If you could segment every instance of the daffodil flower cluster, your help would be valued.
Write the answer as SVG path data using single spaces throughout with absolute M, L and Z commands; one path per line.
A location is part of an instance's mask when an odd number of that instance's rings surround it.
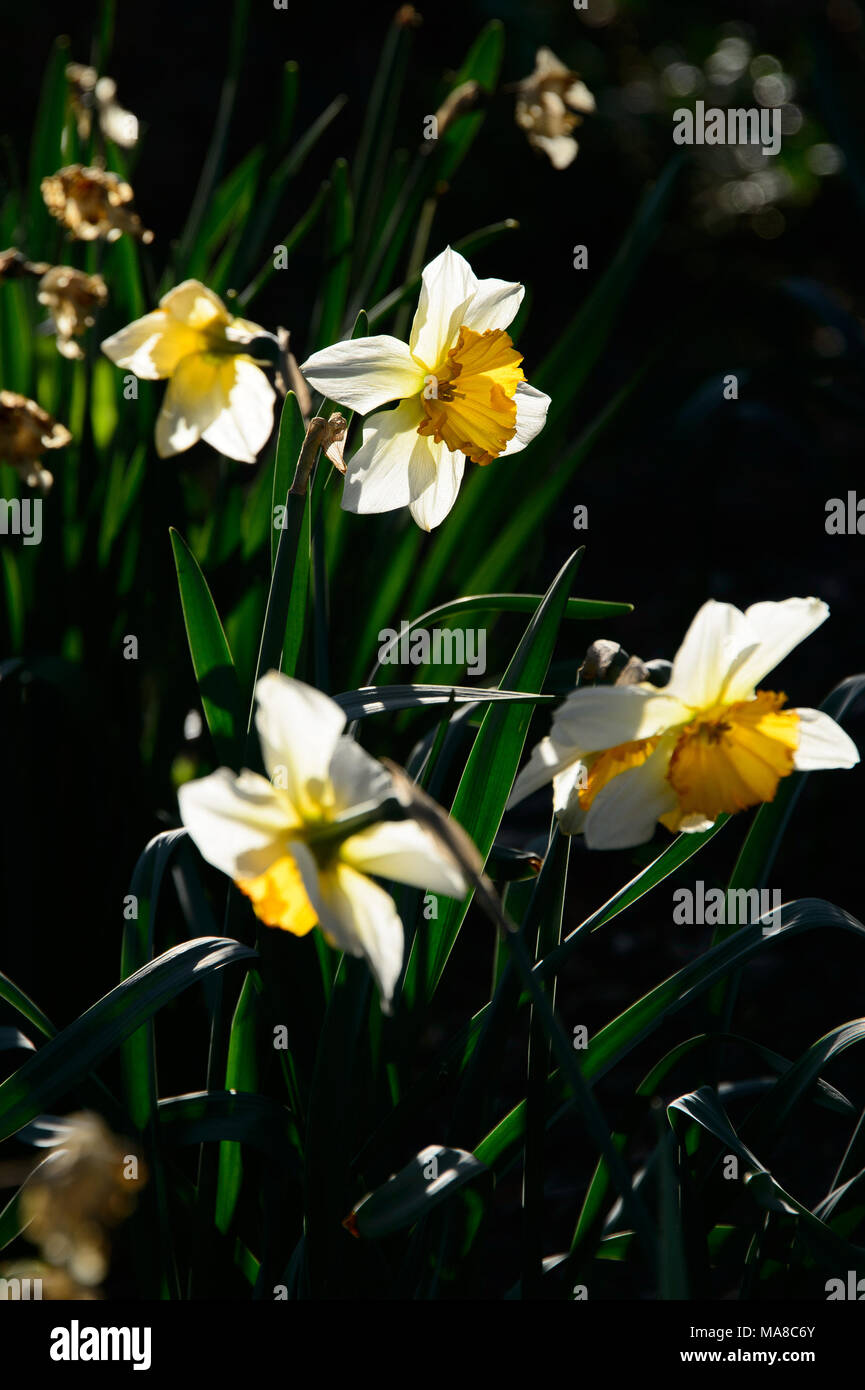
M 308 383 L 335 403 L 371 416 L 364 425 L 361 445 L 348 461 L 342 507 L 352 512 L 369 513 L 408 507 L 419 526 L 429 531 L 446 517 L 456 501 L 467 459 L 483 466 L 525 448 L 544 426 L 550 397 L 526 383 L 519 356 L 507 331 L 524 297 L 523 285 L 496 279 L 478 280 L 466 260 L 448 247 L 423 270 L 419 301 L 407 344 L 385 334 L 340 342 L 312 355 L 301 367 Z M 230 315 L 220 298 L 197 280 L 185 281 L 163 297 L 157 309 L 102 342 L 102 349 L 116 365 L 146 379 L 168 378 L 169 383 L 156 428 L 156 449 L 162 458 L 185 451 L 201 439 L 236 461 L 254 462 L 272 432 L 275 394 L 262 367 L 246 349 L 266 332 L 260 326 Z
M 771 670 L 829 616 L 825 602 L 793 598 L 746 609 L 710 600 L 697 614 L 676 655 L 668 683 L 580 687 L 567 697 L 512 788 L 509 807 L 552 782 L 554 811 L 565 834 L 583 833 L 589 849 L 633 847 L 651 838 L 659 822 L 671 832 L 709 829 L 719 817 L 773 800 L 781 780 L 795 771 L 853 767 L 859 760 L 854 743 L 826 713 L 788 707 L 785 693 L 758 688 Z M 403 966 L 403 928 L 393 900 L 376 879 L 390 880 L 461 898 L 469 889 L 464 866 L 398 794 L 397 779 L 347 735 L 344 711 L 329 696 L 273 671 L 257 683 L 255 721 L 267 774 L 223 769 L 179 788 L 181 818 L 205 859 L 232 878 L 264 924 L 302 936 L 318 925 L 332 945 L 367 961 L 388 1010 Z M 346 450 L 343 507 L 359 515 L 406 508 L 426 532 L 441 524 L 456 503 L 467 462 L 486 468 L 529 446 L 545 424 L 550 398 L 527 382 L 509 330 L 524 296 L 521 283 L 477 278 L 466 260 L 449 246 L 422 271 L 419 299 L 407 342 L 385 334 L 343 341 L 313 353 L 300 368 L 308 384 L 329 400 L 364 416 L 359 448 Z M 169 382 L 155 428 L 158 455 L 175 456 L 202 439 L 229 458 L 253 464 L 271 436 L 277 394 L 267 372 L 274 359 L 256 356 L 266 341 L 285 344 L 252 321 L 233 316 L 212 290 L 191 278 L 164 295 L 157 308 L 103 341 L 102 349 L 116 365 L 142 378 Z M 30 469 L 41 450 L 67 442 L 65 432 L 31 402 L 5 399 L 7 432 Z M 79 330 L 77 318 L 63 329 L 70 342 Z

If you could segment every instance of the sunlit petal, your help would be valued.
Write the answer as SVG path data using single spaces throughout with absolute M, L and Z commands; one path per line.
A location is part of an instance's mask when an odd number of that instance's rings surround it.
M 327 397 L 348 408 L 367 413 L 389 402 L 418 395 L 424 384 L 424 372 L 412 355 L 407 345 L 394 337 L 381 335 L 340 342 L 315 353 L 301 365 L 301 370 L 311 386 Z

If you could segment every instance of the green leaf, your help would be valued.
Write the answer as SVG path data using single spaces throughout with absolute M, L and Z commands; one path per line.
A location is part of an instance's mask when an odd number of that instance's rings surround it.
M 240 734 L 243 727 L 241 692 L 227 640 L 206 581 L 195 558 L 178 532 L 172 528 L 170 532 L 189 647 L 206 721 L 212 737 L 218 761 L 236 767 L 240 749 Z
M 732 1152 L 756 1171 L 744 1175 L 743 1188 L 762 1210 L 779 1212 L 798 1217 L 798 1233 L 818 1260 L 826 1267 L 835 1270 L 847 1268 L 851 1261 L 854 1268 L 865 1259 L 865 1248 L 856 1246 L 842 1239 L 778 1184 L 772 1175 L 738 1136 L 714 1092 L 708 1087 L 678 1098 L 667 1107 L 672 1126 L 675 1112 L 681 1112 L 715 1137 L 726 1151 Z
M 253 1148 L 280 1163 L 286 1174 L 296 1178 L 300 1176 L 297 1130 L 290 1112 L 268 1096 L 227 1090 L 195 1092 L 160 1100 L 158 1110 L 160 1131 L 167 1144 L 181 1146 L 228 1141 Z
M 498 80 L 504 51 L 504 26 L 500 20 L 494 18 L 482 30 L 472 45 L 462 66 L 455 75 L 450 85 L 451 92 L 467 81 L 476 80 L 485 94 L 493 94 Z M 439 163 L 436 172 L 439 179 L 449 182 L 468 153 L 484 121 L 484 112 L 480 110 L 466 114 L 454 120 L 440 138 L 438 151 Z
M 29 997 L 29 996 L 4 974 L 0 971 L 0 999 L 4 1000 L 46 1037 L 50 1038 L 56 1034 L 56 1029 L 47 1017 Z
M 217 293 L 223 293 L 224 284 L 218 284 L 212 273 L 213 262 L 226 239 L 235 228 L 244 226 L 253 202 L 265 152 L 262 145 L 250 150 L 213 193 L 208 205 L 197 237 L 185 270 L 186 277 L 204 280 Z
M 645 194 L 630 228 L 611 263 L 596 286 L 532 377 L 532 384 L 552 395 L 546 428 L 550 428 L 573 403 L 607 343 L 620 310 L 646 255 L 660 231 L 668 202 L 683 161 L 677 154 L 668 163 L 653 187 Z
M 228 40 L 228 66 L 222 89 L 209 147 L 205 157 L 186 223 L 175 256 L 175 279 L 185 278 L 187 266 L 197 244 L 203 223 L 222 164 L 239 81 L 244 59 L 250 11 L 250 0 L 235 0 Z
M 526 1131 L 523 1162 L 522 1293 L 524 1298 L 539 1297 L 543 1274 L 544 1246 L 546 1085 L 551 1059 L 551 1046 L 544 1020 L 534 1006 L 530 1013 L 526 1084 Z M 542 958 L 559 943 L 561 932 L 571 841 L 555 824 L 546 858 L 545 892 L 541 901 L 534 895 L 527 914 L 529 921 L 524 937 L 535 961 Z M 555 1002 L 555 980 L 540 988 L 548 991 L 551 1008 Z
M 865 1040 L 865 1019 L 860 1018 L 835 1028 L 819 1039 L 780 1077 L 771 1090 L 750 1115 L 743 1129 L 757 1146 L 776 1141 L 792 1111 L 799 1101 L 811 1094 L 826 1063 L 852 1046 Z
M 134 900 L 136 915 L 124 921 L 121 955 L 121 980 L 126 979 L 152 959 L 156 913 L 163 876 L 174 853 L 187 834 L 184 829 L 161 833 L 152 839 L 140 856 L 133 873 L 130 892 Z M 121 1047 L 121 1057 L 124 1080 L 124 1095 L 129 1114 L 138 1130 L 143 1132 L 154 1117 L 157 1102 L 155 1056 L 152 1021 L 148 1021 L 140 1029 L 128 1037 Z
M 287 261 L 316 224 L 326 204 L 330 188 L 329 183 L 323 183 L 309 207 L 292 229 L 285 234 L 276 245 L 284 247 Z M 255 299 L 275 272 L 275 254 L 271 252 L 254 278 L 238 296 L 236 302 L 239 308 L 244 309 Z
M 370 686 L 331 697 L 344 709 L 348 720 L 354 720 L 378 713 L 442 705 L 451 706 L 512 702 L 534 704 L 551 702 L 553 697 L 532 693 L 470 687 L 441 685 L 400 685 L 385 687 Z
M 508 961 L 498 980 L 491 1002 L 473 1018 L 468 1028 L 461 1031 L 452 1055 L 460 1057 L 463 1072 L 453 1107 L 450 1134 L 455 1139 L 474 1141 L 481 1136 L 486 1123 L 493 1078 L 500 1070 L 502 1057 L 509 1038 L 513 1036 L 515 1017 L 520 1001 L 520 981 L 512 962 Z M 556 834 L 534 886 L 520 929 L 527 941 L 536 941 L 544 921 L 555 918 L 564 894 L 568 861 L 566 837 Z M 438 1058 L 436 1065 L 442 1069 L 444 1059 Z M 492 874 L 492 865 L 488 860 L 487 870 Z
M 468 590 L 489 588 L 513 573 L 515 558 L 524 554 L 569 487 L 577 471 L 590 456 L 644 378 L 647 368 L 645 363 L 602 408 L 581 435 L 575 446 L 560 454 L 555 450 L 554 465 L 548 474 L 539 478 L 521 499 L 519 506 L 494 511 L 490 519 L 488 544 L 471 547 L 472 570 L 461 581 Z M 463 526 L 474 526 L 485 511 L 490 512 L 491 491 L 486 482 L 486 471 L 482 470 L 469 480 L 472 489 L 467 498 L 472 508 L 462 508 Z M 542 450 L 546 442 L 541 439 L 539 445 Z
M 98 555 L 100 567 L 105 567 L 109 560 L 113 544 L 130 512 L 139 492 L 145 475 L 148 452 L 148 445 L 142 441 L 134 450 L 130 458 L 124 454 L 114 453 L 103 508 L 98 544 Z
M 431 1145 L 421 1151 L 383 1185 L 367 1196 L 354 1209 L 350 1217 L 351 1226 L 357 1235 L 366 1239 L 379 1239 L 411 1226 L 425 1217 L 463 1185 L 486 1171 L 486 1167 L 467 1151 Z
M 42 86 L 33 135 L 28 185 L 28 206 L 30 218 L 27 233 L 27 253 L 34 261 L 43 258 L 47 252 L 50 235 L 55 226 L 45 207 L 40 187 L 43 178 L 56 172 L 64 163 L 61 144 L 65 118 L 67 94 L 65 68 L 70 58 L 69 39 L 62 36 L 56 40 L 51 51 Z
M 413 25 L 400 22 L 397 15 L 389 26 L 366 103 L 353 166 L 358 208 L 358 250 L 361 255 L 365 249 L 376 218 L 391 157 L 393 137 L 413 34 Z
M 326 249 L 326 256 L 323 286 L 314 317 L 314 326 L 310 337 L 316 350 L 338 341 L 341 336 L 350 280 L 353 238 L 353 207 L 346 160 L 338 159 L 333 166 L 330 191 L 330 223 Z
M 304 1152 L 304 1194 L 306 1250 L 312 1296 L 345 1296 L 355 1271 L 348 1239 L 340 1226 L 354 1199 L 354 1177 L 349 1168 L 350 1125 L 357 1107 L 357 1063 L 361 1032 L 369 1007 L 371 980 L 366 961 L 343 955 L 335 978 L 318 1044 L 309 1099 Z
M 229 964 L 254 957 L 257 952 L 229 938 L 203 937 L 175 947 L 147 964 L 109 992 L 54 1037 L 0 1086 L 0 1141 L 8 1137 L 74 1088 L 98 1062 L 113 1053 L 125 1039 L 179 993 Z
M 647 993 L 591 1037 L 581 1065 L 587 1080 L 594 1081 L 607 1073 L 642 1040 L 652 1034 L 667 1019 L 705 992 L 714 982 L 739 968 L 761 950 L 775 947 L 776 942 L 814 928 L 838 927 L 865 938 L 865 927 L 847 912 L 821 899 L 801 899 L 781 907 L 781 925 L 764 931 L 759 923 L 746 926 Z M 492 1167 L 512 1162 L 522 1140 L 526 1109 L 522 1101 L 474 1148 L 478 1156 Z M 562 1078 L 556 1073 L 548 1085 L 548 1114 L 555 1103 L 562 1107 L 567 1093 Z M 563 964 L 560 947 L 535 968 L 540 980 L 558 972 Z
M 545 596 L 504 593 L 480 593 L 440 604 L 412 620 L 400 629 L 400 637 L 408 637 L 419 628 L 425 628 L 449 618 L 464 617 L 486 611 L 499 613 L 503 612 L 536 613 Z M 634 610 L 633 606 L 626 603 L 601 601 L 586 599 L 568 599 L 562 617 L 569 620 L 597 620 L 622 616 Z M 367 684 L 372 685 L 383 663 L 379 658 L 372 668 Z M 388 644 L 388 652 L 399 650 L 396 643 L 392 638 Z
M 105 278 L 110 286 L 113 306 L 122 316 L 123 321 L 127 322 L 143 316 L 147 307 L 141 265 L 141 250 L 138 242 L 129 236 L 122 236 L 115 242 L 107 245 L 104 249 L 106 260 Z
M 233 283 L 240 283 L 246 278 L 256 257 L 260 255 L 289 183 L 300 170 L 307 157 L 325 131 L 345 105 L 346 97 L 340 96 L 333 100 L 325 110 L 298 139 L 278 165 L 269 172 L 267 165 L 262 172 L 256 194 L 254 210 L 243 226 L 241 242 L 231 263 L 230 278 Z M 297 223 L 294 231 L 281 239 L 287 254 L 301 241 L 316 219 L 330 186 L 326 183 L 319 191 L 312 209 Z M 273 269 L 272 255 L 239 302 L 245 304 L 259 290 Z
M 493 705 L 487 710 L 471 752 L 454 799 L 452 814 L 470 835 L 485 861 L 496 837 L 521 756 L 532 712 L 522 705 Z M 582 555 L 581 549 L 573 554 L 559 572 L 533 616 L 502 681 L 500 689 L 516 691 L 541 690 L 568 598 L 568 592 Z M 417 999 L 428 1000 L 435 991 L 473 896 L 471 892 L 462 902 L 440 899 L 437 929 L 433 938 L 422 932 L 414 940 L 404 988 L 410 1005 Z
M 226 1092 L 240 1092 L 255 1091 L 259 1081 L 257 1045 L 258 1011 L 258 993 L 253 973 L 248 971 L 243 983 L 231 1026 L 225 1082 Z M 214 1223 L 224 1235 L 231 1225 L 242 1185 L 243 1161 L 240 1144 L 236 1142 L 223 1142 L 220 1147 Z
M 675 1161 L 675 1143 L 672 1135 L 668 1133 L 662 1137 L 658 1147 L 660 1200 L 659 1263 L 658 1279 L 659 1297 L 664 1300 L 687 1300 L 689 1296 L 689 1285 L 680 1202 L 680 1190 Z
M 280 424 L 274 471 L 272 502 L 271 548 L 272 568 L 274 572 L 283 531 L 275 525 L 278 508 L 283 508 L 286 521 L 295 502 L 289 494 L 305 434 L 304 420 L 294 393 L 289 392 L 284 403 Z M 282 643 L 282 670 L 288 675 L 294 675 L 303 638 L 305 622 L 310 560 L 310 526 L 311 506 L 305 503 L 297 541 Z
M 278 507 L 286 507 L 305 433 L 305 426 L 301 410 L 294 392 L 288 391 L 281 412 L 273 476 L 271 528 L 271 569 L 275 564 L 281 530 L 274 524 Z
M 557 974 L 573 952 L 581 935 L 587 931 L 596 931 L 645 895 L 700 851 L 727 823 L 730 817 L 722 813 L 710 829 L 705 831 L 679 834 L 667 848 L 602 906 L 570 933 L 556 951 L 552 952 L 545 962 L 545 968 Z

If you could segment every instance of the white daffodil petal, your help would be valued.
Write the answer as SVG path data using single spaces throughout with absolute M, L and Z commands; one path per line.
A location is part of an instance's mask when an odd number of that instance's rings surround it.
M 571 748 L 575 754 L 605 750 L 630 742 L 654 736 L 687 720 L 690 712 L 674 697 L 639 686 L 584 687 L 572 692 L 555 714 L 551 736 L 553 744 Z
M 339 857 L 359 871 L 460 899 L 467 893 L 468 886 L 452 858 L 437 843 L 429 832 L 412 819 L 380 823 L 344 841 Z
M 340 342 L 313 354 L 300 368 L 312 388 L 346 407 L 365 414 L 395 400 L 402 400 L 419 394 L 424 384 L 424 371 L 415 360 L 406 344 L 392 336 L 381 335 Z
M 465 455 L 453 452 L 442 442 L 437 444 L 430 437 L 420 437 L 427 446 L 426 450 L 414 449 L 409 463 L 410 511 L 417 524 L 425 531 L 430 531 L 444 520 L 453 507 L 460 489 L 465 467 Z
M 528 764 L 521 770 L 516 779 L 506 806 L 508 810 L 544 786 L 550 783 L 555 775 L 568 765 L 567 760 L 563 761 L 556 747 L 549 738 L 545 738 L 534 747 Z
M 578 142 L 570 135 L 547 136 L 533 131 L 529 137 L 530 143 L 539 148 L 548 156 L 553 167 L 558 170 L 562 170 L 570 166 L 573 162 L 577 155 L 579 147 Z
M 467 310 L 465 326 L 480 334 L 490 330 L 506 330 L 517 313 L 525 293 L 524 287 L 518 283 L 489 278 L 479 281 L 477 290 Z
M 409 465 L 414 453 L 425 454 L 429 453 L 429 439 L 416 433 L 423 414 L 418 397 L 402 403 L 393 410 L 378 412 L 365 421 L 361 446 L 348 461 L 342 504 L 343 510 L 364 514 L 388 511 L 409 505 L 412 499 L 409 481 Z
M 650 840 L 659 817 L 675 809 L 678 804 L 676 794 L 666 778 L 670 749 L 662 743 L 643 764 L 629 769 L 612 778 L 598 793 L 587 813 L 584 828 L 586 846 L 591 849 L 629 848 Z
M 223 407 L 213 422 L 202 432 L 202 436 L 209 445 L 228 457 L 241 462 L 253 463 L 267 442 L 273 427 L 273 413 L 276 394 L 263 371 L 249 359 L 243 356 L 227 356 L 219 366 L 219 379 L 224 402 Z
M 714 821 L 707 818 L 703 815 L 699 813 L 693 813 L 683 817 L 677 828 L 684 833 L 701 833 L 713 827 Z
M 684 704 L 697 708 L 708 708 L 719 700 L 731 663 L 753 639 L 750 635 L 742 612 L 731 604 L 708 600 L 697 612 L 675 656 L 670 681 L 665 688 L 667 693 L 678 697 Z
M 223 302 L 217 295 L 198 280 L 191 279 L 183 282 L 166 293 L 160 300 L 159 305 L 174 319 L 196 330 L 225 326 L 230 322 L 230 316 Z
M 750 698 L 758 684 L 800 643 L 825 621 L 829 613 L 828 606 L 816 597 L 791 598 L 782 602 L 763 602 L 750 606 L 744 613 L 746 639 L 743 645 L 746 649 L 738 660 L 732 661 L 724 691 L 724 699 L 731 702 Z
M 256 724 L 266 769 L 275 786 L 284 790 L 289 800 L 302 817 L 316 817 L 324 803 L 331 804 L 334 795 L 329 776 L 330 764 L 346 722 L 343 710 L 326 695 L 301 682 L 271 670 L 256 685 Z
M 544 427 L 551 398 L 542 392 L 525 382 L 521 382 L 517 386 L 514 398 L 516 406 L 515 434 L 505 447 L 502 456 L 507 456 L 523 450 Z
M 389 1013 L 394 989 L 402 968 L 404 949 L 403 927 L 392 898 L 384 889 L 348 864 L 337 862 L 333 868 L 317 874 L 313 883 L 311 879 L 307 854 L 297 858 L 309 898 L 319 917 L 320 926 L 336 947 L 352 955 L 365 957 L 378 987 L 383 1012 Z
M 157 421 L 155 435 L 157 451 L 160 457 L 165 458 L 180 453 L 193 446 L 227 406 L 218 362 L 213 356 L 195 352 L 181 361 L 171 377 Z
M 116 366 L 132 372 L 141 379 L 154 380 L 165 378 L 172 374 L 183 359 L 201 348 L 201 339 L 196 331 L 171 319 L 165 311 L 157 310 L 131 323 L 101 343 L 101 349 Z
M 177 792 L 182 820 L 202 855 L 207 861 L 235 879 L 254 877 L 262 873 L 285 852 L 285 839 L 297 827 L 297 820 L 288 804 L 267 779 L 255 773 L 244 771 L 238 776 L 225 767 L 209 776 L 183 784 Z
M 572 835 L 582 832 L 587 814 L 579 804 L 579 791 L 586 771 L 585 764 L 579 759 L 568 765 L 553 777 L 553 808 L 558 818 L 559 827 L 564 834 Z
M 859 753 L 855 744 L 841 727 L 829 716 L 821 711 L 808 708 L 799 708 L 794 712 L 800 717 L 799 742 L 793 758 L 795 769 L 802 771 L 837 768 L 851 768 L 859 762 Z
M 424 268 L 418 305 L 411 328 L 409 346 L 414 357 L 430 371 L 434 371 L 456 341 L 460 327 L 466 323 L 466 313 L 479 288 L 478 282 L 467 261 L 449 246 Z
M 335 814 L 340 814 L 373 801 L 380 802 L 390 795 L 392 790 L 392 780 L 385 768 L 352 738 L 344 736 L 338 740 L 329 764 L 328 775 L 333 788 Z

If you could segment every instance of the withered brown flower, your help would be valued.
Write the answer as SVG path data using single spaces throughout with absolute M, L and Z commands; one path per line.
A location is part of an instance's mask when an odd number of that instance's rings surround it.
M 15 247 L 11 247 L 0 253 L 0 282 L 7 280 L 30 277 L 39 277 L 46 273 L 50 268 L 48 263 L 41 262 L 35 263 L 28 260 L 26 256 Z
M 135 1153 L 109 1129 L 100 1116 L 88 1111 L 66 1117 L 54 1148 L 34 1170 L 20 1194 L 20 1207 L 27 1226 L 27 1238 L 40 1247 L 42 1257 L 51 1265 L 65 1270 L 77 1283 L 91 1288 L 100 1284 L 107 1273 L 110 1249 L 109 1231 L 131 1214 L 144 1179 L 143 1164 Z
M 90 139 L 93 114 L 97 113 L 100 128 L 107 139 L 124 148 L 131 148 L 136 144 L 138 137 L 138 122 L 134 114 L 122 108 L 116 100 L 117 87 L 113 79 L 106 76 L 100 78 L 94 67 L 70 62 L 65 71 L 80 140 Z
M 98 239 L 114 241 L 125 232 L 147 244 L 153 240 L 153 233 L 143 228 L 139 217 L 132 207 L 134 196 L 131 186 L 112 173 L 94 166 L 87 167 L 77 164 L 64 167 L 41 182 L 42 195 L 49 213 L 65 226 L 73 238 L 86 241 Z
M 53 475 L 40 465 L 45 450 L 57 449 L 68 445 L 72 437 L 68 429 L 57 422 L 34 401 L 17 393 L 1 390 L 0 395 L 0 458 L 14 466 L 29 486 L 38 486 L 43 493 L 49 490 L 53 482 Z
M 85 355 L 81 346 L 76 340 L 95 322 L 95 313 L 108 302 L 108 288 L 100 275 L 88 275 L 69 266 L 56 266 L 49 269 L 40 280 L 38 298 L 50 311 L 55 325 L 58 349 L 63 356 L 72 359 L 81 359 Z
M 82 1301 L 98 1301 L 102 1296 L 100 1291 L 78 1283 L 64 1271 L 38 1260 L 18 1260 L 0 1266 L 1 1296 L 7 1300 Z
M 594 97 L 575 72 L 566 67 L 549 48 L 543 47 L 536 52 L 535 71 L 517 85 L 515 121 L 525 131 L 530 144 L 544 152 L 555 169 L 564 169 L 572 163 L 578 151 L 578 143 L 570 132 L 582 122 L 582 116 L 596 110 Z

